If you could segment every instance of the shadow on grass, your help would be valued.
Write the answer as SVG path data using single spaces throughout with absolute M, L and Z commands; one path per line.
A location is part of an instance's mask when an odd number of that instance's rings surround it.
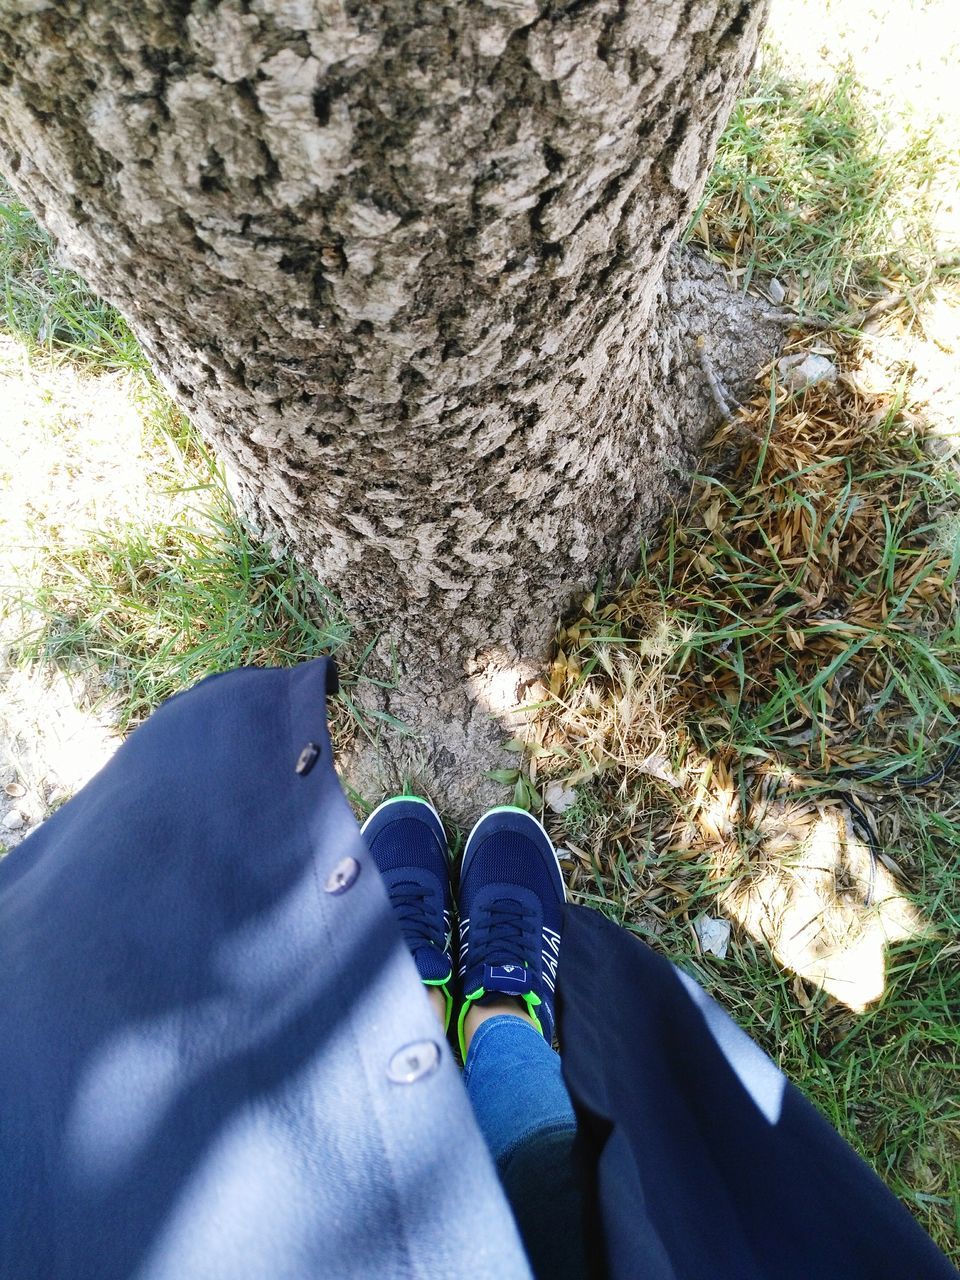
M 61 360 L 72 360 L 90 368 L 146 370 L 147 363 L 139 346 L 122 317 L 114 309 L 90 291 L 74 272 L 56 263 L 51 240 L 0 177 L 0 276 L 3 282 L 3 329 L 19 338 L 34 353 Z

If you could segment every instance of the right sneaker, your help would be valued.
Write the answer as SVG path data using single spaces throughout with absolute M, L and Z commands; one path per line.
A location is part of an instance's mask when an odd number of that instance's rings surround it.
M 461 1054 L 465 1056 L 464 1023 L 472 1004 L 503 996 L 516 997 L 549 1043 L 554 1030 L 554 996 L 565 894 L 562 875 L 554 847 L 542 824 L 525 810 L 506 805 L 487 812 L 474 827 L 466 841 L 460 875 L 459 902 L 460 936 L 459 971 L 464 995 L 457 1028 Z
M 444 1030 L 449 1027 L 452 1009 L 452 897 L 450 888 L 447 843 L 442 821 L 434 807 L 424 799 L 412 796 L 396 796 L 380 804 L 364 822 L 361 831 L 384 883 L 402 933 L 424 984 L 439 988 L 443 994 L 445 1007 Z

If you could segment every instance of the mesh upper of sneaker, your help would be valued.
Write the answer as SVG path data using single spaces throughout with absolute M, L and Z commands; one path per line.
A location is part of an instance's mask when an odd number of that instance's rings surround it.
M 431 809 L 417 801 L 385 805 L 364 827 L 364 835 L 372 857 L 380 872 L 403 935 L 417 965 L 421 978 L 429 982 L 444 982 L 452 975 L 452 962 L 449 952 L 451 925 L 451 904 L 446 850 L 437 827 L 439 822 Z
M 461 942 L 459 968 L 467 998 L 480 991 L 527 997 L 530 1014 L 540 1019 L 545 1036 L 551 1037 L 553 1026 L 553 1000 L 564 897 L 563 882 L 552 846 L 542 827 L 525 815 L 496 810 L 481 821 L 467 843 L 460 887 Z

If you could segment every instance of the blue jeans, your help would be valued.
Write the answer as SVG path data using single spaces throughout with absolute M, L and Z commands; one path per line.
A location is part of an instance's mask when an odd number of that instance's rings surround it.
M 492 1154 L 522 1236 L 535 1276 L 563 1280 L 580 1280 L 585 1274 L 581 1221 L 582 1211 L 580 1188 L 572 1151 L 577 1121 L 562 1076 L 560 1058 L 532 1025 L 517 1016 L 499 1015 L 483 1021 L 473 1035 L 464 1068 L 463 1079 L 481 1131 Z

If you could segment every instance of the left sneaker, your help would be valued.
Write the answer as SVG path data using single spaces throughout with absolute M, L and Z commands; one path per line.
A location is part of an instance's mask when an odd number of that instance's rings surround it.
M 383 802 L 367 818 L 361 829 L 372 857 L 379 870 L 405 940 L 423 982 L 442 991 L 445 1003 L 445 1030 L 449 1028 L 452 1009 L 452 903 L 446 835 L 439 814 L 427 800 L 411 796 L 397 796 Z
M 461 1053 L 465 1057 L 464 1023 L 472 1003 L 490 996 L 516 997 L 549 1043 L 554 1031 L 554 995 L 565 893 L 562 875 L 554 847 L 542 824 L 525 810 L 506 805 L 486 812 L 467 838 L 460 875 L 459 905 L 460 927 L 460 972 L 464 998 L 457 1026 Z

